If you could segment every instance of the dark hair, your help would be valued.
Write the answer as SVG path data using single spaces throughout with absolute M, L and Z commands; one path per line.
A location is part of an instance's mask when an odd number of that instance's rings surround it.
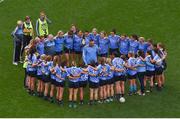
M 88 40 L 91 41 L 95 41 L 92 39 Z
M 112 32 L 114 32 L 115 35 L 116 33 L 116 29 L 114 28 L 113 27 Z
M 87 68 L 87 64 L 86 66 L 85 63 L 82 63 L 81 62 L 80 67 L 85 68 Z
M 121 55 L 121 58 L 124 60 L 126 60 L 126 56 L 125 55 Z
M 67 65 L 67 61 L 63 61 L 61 64 L 61 67 L 65 67 Z
M 30 59 L 32 59 L 33 54 L 35 54 L 36 50 L 36 48 L 35 47 L 31 47 L 29 50 Z
M 133 34 L 131 35 L 133 39 L 138 40 L 138 36 L 135 34 Z
M 68 30 L 68 35 L 72 36 L 73 35 L 73 31 L 71 29 L 69 32 Z
M 142 56 L 140 57 L 145 58 L 145 54 L 143 50 L 138 50 L 137 54 L 139 55 L 137 56 Z
M 51 61 L 52 60 L 52 56 L 48 55 L 46 58 L 46 61 Z
M 159 43 L 159 45 L 163 50 L 164 52 L 166 50 L 165 45 L 161 43 Z
M 148 39 L 147 41 L 152 44 L 153 44 L 153 40 L 152 39 Z
M 133 58 L 134 54 L 133 52 L 129 52 L 128 55 L 129 57 L 129 54 L 131 58 L 132 56 Z
M 100 61 L 100 64 L 104 65 L 105 63 L 105 59 L 104 58 L 100 58 L 99 63 Z
M 91 66 L 95 67 L 96 65 L 96 63 L 93 59 L 90 63 Z
M 151 50 L 149 50 L 146 52 L 150 55 L 152 55 L 152 54 Z
M 56 66 L 54 65 L 59 64 L 59 57 L 58 56 L 54 56 L 53 61 L 53 66 Z
M 158 48 L 155 48 L 154 51 L 159 57 L 161 57 L 160 52 Z
M 115 53 L 113 53 L 115 57 L 119 57 L 119 55 L 116 51 Z
M 153 51 L 149 50 L 147 52 L 151 57 L 153 60 L 152 52 Z
M 153 46 L 155 48 L 157 48 L 157 43 L 154 43 Z

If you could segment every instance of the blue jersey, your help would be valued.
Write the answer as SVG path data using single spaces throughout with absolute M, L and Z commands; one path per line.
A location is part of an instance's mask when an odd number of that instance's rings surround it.
M 68 76 L 74 77 L 80 75 L 82 71 L 80 68 L 75 67 L 71 67 L 66 69 L 67 73 L 67 77 Z M 73 79 L 70 79 L 69 77 L 69 81 L 74 82 L 78 82 L 80 77 L 77 78 Z
M 90 40 L 90 36 L 88 35 L 89 36 L 85 36 L 85 45 L 88 45 Z
M 62 71 L 60 67 L 58 66 L 56 69 L 56 80 L 57 82 L 61 82 L 65 81 L 66 77 L 67 73 L 66 75 L 66 72 Z M 57 77 L 57 75 L 58 75 L 58 76 Z M 61 77 L 58 77 L 59 76 Z
M 110 68 L 107 78 L 108 79 L 112 79 L 114 76 L 114 71 L 111 70 L 111 66 L 109 64 Z
M 65 37 L 64 44 L 67 49 L 73 49 L 74 36 L 71 36 L 71 37 L 67 35 Z
M 88 74 L 92 74 L 94 75 L 95 73 L 95 76 L 91 76 L 89 75 L 89 81 L 93 82 L 94 83 L 99 83 L 99 78 L 98 77 L 99 71 L 98 70 L 94 70 L 92 67 L 88 67 Z
M 143 43 L 139 42 L 138 49 L 144 51 L 145 54 L 147 52 L 148 44 L 145 42 L 141 42 Z
M 152 59 L 150 55 L 148 57 L 147 55 L 145 59 L 146 63 L 146 70 L 149 71 L 154 71 L 155 69 L 154 64 L 151 63 L 151 59 Z
M 96 45 L 98 45 L 100 36 L 99 34 L 93 35 L 95 34 L 91 33 L 89 35 L 90 39 L 93 39 Z
M 39 42 L 36 46 L 37 51 L 40 55 L 44 54 L 44 42 Z
M 31 55 L 28 56 L 28 60 L 27 71 L 36 71 L 37 70 L 35 66 L 34 68 L 32 65 L 37 63 L 37 57 L 34 53 L 31 57 Z
M 144 61 L 139 57 L 138 56 L 136 64 L 138 65 L 142 65 L 141 66 L 137 66 L 137 72 L 146 72 L 146 62 Z
M 137 66 L 136 65 L 137 59 L 135 58 L 130 57 L 127 62 L 128 66 L 133 67 Z M 127 73 L 132 76 L 133 75 L 137 74 L 137 70 L 135 70 L 137 69 L 133 70 L 129 68 L 128 69 Z
M 50 75 L 50 68 L 51 68 L 53 63 L 51 62 L 53 61 L 48 61 L 50 62 L 43 62 L 42 66 L 43 64 L 43 68 L 44 67 L 42 72 L 44 73 L 42 74 L 47 76 Z
M 82 47 L 81 49 L 82 45 L 82 42 L 83 38 L 78 36 L 79 35 L 75 35 L 74 40 L 73 47 L 75 52 L 76 51 L 82 51 Z
M 119 40 L 120 36 L 116 35 L 112 36 L 113 35 L 109 35 L 108 38 L 110 43 L 109 44 L 109 48 L 112 49 L 117 49 L 119 46 Z
M 101 65 L 101 63 L 98 67 L 99 71 L 99 79 L 103 80 L 107 80 L 108 75 L 110 71 L 110 66 L 106 64 L 105 65 Z
M 43 71 L 44 66 L 42 65 L 44 61 L 40 59 L 41 60 L 38 60 L 37 70 L 37 74 L 38 76 L 43 74 L 42 69 Z
M 117 76 L 125 75 L 126 72 L 124 71 L 126 71 L 124 66 L 125 62 L 122 58 L 117 57 L 112 60 L 112 65 L 116 68 L 114 69 L 125 70 L 121 72 L 115 71 L 114 70 L 114 75 Z
M 95 45 L 91 47 L 88 45 L 86 45 L 83 49 L 83 60 L 86 65 L 91 63 L 92 61 L 97 62 L 97 57 L 98 49 L 97 45 Z
M 135 40 L 131 40 L 130 38 L 129 43 L 129 52 L 131 52 L 135 54 L 137 54 L 139 42 Z
M 55 53 L 55 44 L 54 40 L 47 40 L 49 39 L 45 40 L 44 45 L 44 50 L 46 51 L 44 51 L 46 55 L 54 55 Z
M 88 72 L 83 72 L 85 73 L 81 73 L 81 75 L 79 79 L 79 81 L 87 81 L 89 77 Z
M 23 27 L 16 27 L 14 31 L 13 30 L 14 33 L 12 34 L 17 35 L 23 35 Z
M 100 38 L 99 41 L 99 54 L 107 54 L 109 49 L 109 40 L 106 38 Z
M 127 39 L 123 39 L 125 40 L 120 39 L 119 46 L 119 52 L 124 55 L 127 55 L 129 51 L 129 40 Z
M 51 65 L 50 68 L 51 69 L 55 70 L 53 71 L 55 72 L 52 72 L 51 71 L 50 76 L 52 80 L 56 80 L 56 71 L 58 67 L 57 65 L 55 66 Z
M 63 50 L 64 41 L 64 37 L 56 37 L 54 41 L 55 41 L 55 51 L 58 52 L 62 52 Z
M 154 58 L 152 59 L 156 61 L 155 66 L 155 68 L 159 68 L 162 67 L 162 62 L 163 64 L 162 60 L 159 55 L 156 54 Z

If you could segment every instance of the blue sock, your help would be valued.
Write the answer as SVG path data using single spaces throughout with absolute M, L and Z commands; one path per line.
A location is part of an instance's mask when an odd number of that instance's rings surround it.
M 130 92 L 133 92 L 133 85 L 130 85 Z
M 135 85 L 133 85 L 133 91 L 136 92 L 137 90 L 137 86 Z

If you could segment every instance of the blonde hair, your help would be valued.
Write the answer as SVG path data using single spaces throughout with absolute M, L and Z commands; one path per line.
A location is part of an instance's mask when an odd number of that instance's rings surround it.
M 107 64 L 112 65 L 111 60 L 112 62 L 111 58 L 107 58 L 106 61 Z
M 139 37 L 139 41 L 140 40 L 144 41 L 146 39 L 143 37 Z
M 46 58 L 46 55 L 44 54 L 42 55 L 41 55 L 40 59 L 43 60 L 47 59 Z
M 21 25 L 23 22 L 20 20 L 18 20 L 17 23 L 17 25 Z

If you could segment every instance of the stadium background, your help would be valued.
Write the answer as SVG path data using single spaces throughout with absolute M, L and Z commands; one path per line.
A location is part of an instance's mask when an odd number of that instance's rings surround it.
M 180 80 L 178 79 L 180 76 L 180 57 L 179 53 L 180 49 L 180 11 L 180 0 L 68 0 L 24 0 L 5 0 L 0 3 L 0 78 L 0 117 L 180 117 L 180 101 L 179 103 L 180 95 Z M 18 19 L 24 19 L 25 15 L 30 15 L 34 25 L 37 18 L 38 18 L 40 10 L 44 10 L 53 23 L 50 26 L 50 33 L 56 34 L 57 31 L 61 29 L 66 32 L 72 23 L 74 23 L 82 30 L 90 30 L 94 27 L 97 27 L 99 31 L 104 30 L 108 32 L 113 28 L 117 28 L 118 33 L 122 34 L 123 33 L 130 34 L 135 33 L 146 38 L 152 38 L 157 42 L 163 42 L 166 46 L 168 50 L 168 69 L 166 72 L 166 85 L 162 92 L 154 91 L 151 95 L 147 95 L 144 97 L 136 96 L 130 97 L 126 96 L 126 104 L 121 104 L 116 102 L 89 107 L 88 105 L 80 106 L 76 109 L 68 109 L 67 102 L 63 108 L 45 101 L 39 98 L 28 95 L 24 89 L 23 86 L 24 71 L 21 65 L 17 66 L 12 66 L 12 61 L 13 43 L 10 34 L 14 28 Z M 67 100 L 67 89 L 65 92 L 65 103 Z M 86 100 L 89 98 L 86 92 Z

